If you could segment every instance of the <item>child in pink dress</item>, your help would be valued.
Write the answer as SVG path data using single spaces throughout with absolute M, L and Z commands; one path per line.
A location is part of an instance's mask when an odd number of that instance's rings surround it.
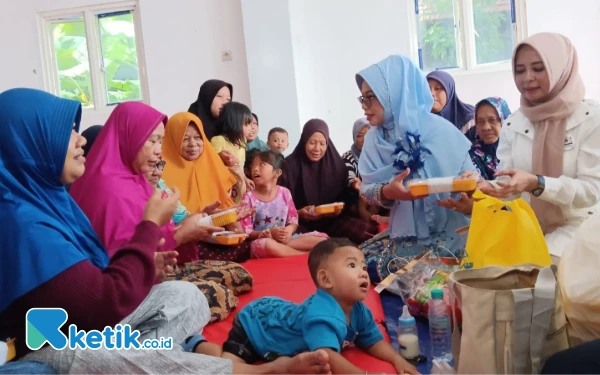
M 253 258 L 262 258 L 283 257 L 299 255 L 311 250 L 318 243 L 329 237 L 321 232 L 314 232 L 302 234 L 295 234 L 298 227 L 298 215 L 290 191 L 286 188 L 277 185 L 277 180 L 282 173 L 281 168 L 283 156 L 276 152 L 270 150 L 256 153 L 250 167 L 251 177 L 255 185 L 255 190 L 249 191 L 243 196 L 241 204 L 256 209 L 255 215 L 248 217 L 241 222 L 243 228 L 251 241 L 251 254 Z

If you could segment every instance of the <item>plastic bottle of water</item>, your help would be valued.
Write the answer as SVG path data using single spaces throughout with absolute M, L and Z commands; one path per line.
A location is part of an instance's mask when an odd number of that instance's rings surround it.
M 430 336 L 433 360 L 444 361 L 452 361 L 452 331 L 450 313 L 446 304 L 443 298 L 444 296 L 443 290 L 437 289 L 431 292 L 432 300 L 429 301 L 429 309 L 428 313 Z

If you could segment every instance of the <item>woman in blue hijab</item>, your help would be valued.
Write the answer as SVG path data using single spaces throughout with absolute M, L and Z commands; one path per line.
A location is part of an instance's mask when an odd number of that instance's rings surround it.
M 371 280 L 379 281 L 398 269 L 393 261 L 398 258 L 411 258 L 430 248 L 435 251 L 442 247 L 457 255 L 462 255 L 465 243 L 456 233 L 457 229 L 468 225 L 469 219 L 462 214 L 439 206 L 438 202 L 448 198 L 450 194 L 433 194 L 423 199 L 416 200 L 405 186 L 405 180 L 459 176 L 476 172 L 469 156 L 470 142 L 455 126 L 443 118 L 430 112 L 434 102 L 424 73 L 409 58 L 402 56 L 391 56 L 358 73 L 355 78 L 362 95 L 359 99 L 366 116 L 373 128 L 367 133 L 359 162 L 359 169 L 362 179 L 361 195 L 371 204 L 391 208 L 389 233 L 385 232 L 364 243 L 362 249 L 367 259 Z
M 452 76 L 444 71 L 439 70 L 431 72 L 427 76 L 430 90 L 434 100 L 432 112 L 446 119 L 456 126 L 471 142 L 475 141 L 476 137 L 474 115 L 474 107 L 461 101 L 456 93 L 455 82 Z

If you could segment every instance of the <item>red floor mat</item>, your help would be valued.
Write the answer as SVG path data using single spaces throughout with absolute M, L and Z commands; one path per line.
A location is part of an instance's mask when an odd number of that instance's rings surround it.
M 251 273 L 254 279 L 253 291 L 240 297 L 237 311 L 251 301 L 264 296 L 277 296 L 293 302 L 300 303 L 316 290 L 313 282 L 308 271 L 307 256 L 299 256 L 286 258 L 253 260 L 246 262 L 242 265 Z M 343 356 L 358 367 L 370 372 L 396 373 L 395 368 L 390 364 L 379 360 L 368 355 L 359 349 L 355 348 L 348 348 L 343 351 Z M 209 325 L 204 330 L 203 334 L 208 341 L 221 344 L 226 340 L 235 315 L 235 311 L 224 321 Z M 371 290 L 365 302 L 370 309 L 386 339 L 389 343 L 388 335 L 381 323 L 385 321 L 383 310 L 379 296 L 375 291 Z

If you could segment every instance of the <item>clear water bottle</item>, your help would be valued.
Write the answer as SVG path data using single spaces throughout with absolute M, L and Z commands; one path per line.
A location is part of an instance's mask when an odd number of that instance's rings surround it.
M 399 348 L 400 353 L 404 358 L 409 360 L 417 358 L 420 354 L 418 331 L 414 317 L 411 316 L 406 305 L 403 308 L 403 314 L 398 320 L 398 328 L 397 332 Z
M 433 360 L 444 361 L 452 361 L 452 331 L 450 313 L 444 300 L 444 295 L 443 290 L 437 289 L 431 292 L 432 300 L 429 301 L 429 309 L 428 313 L 430 336 Z

